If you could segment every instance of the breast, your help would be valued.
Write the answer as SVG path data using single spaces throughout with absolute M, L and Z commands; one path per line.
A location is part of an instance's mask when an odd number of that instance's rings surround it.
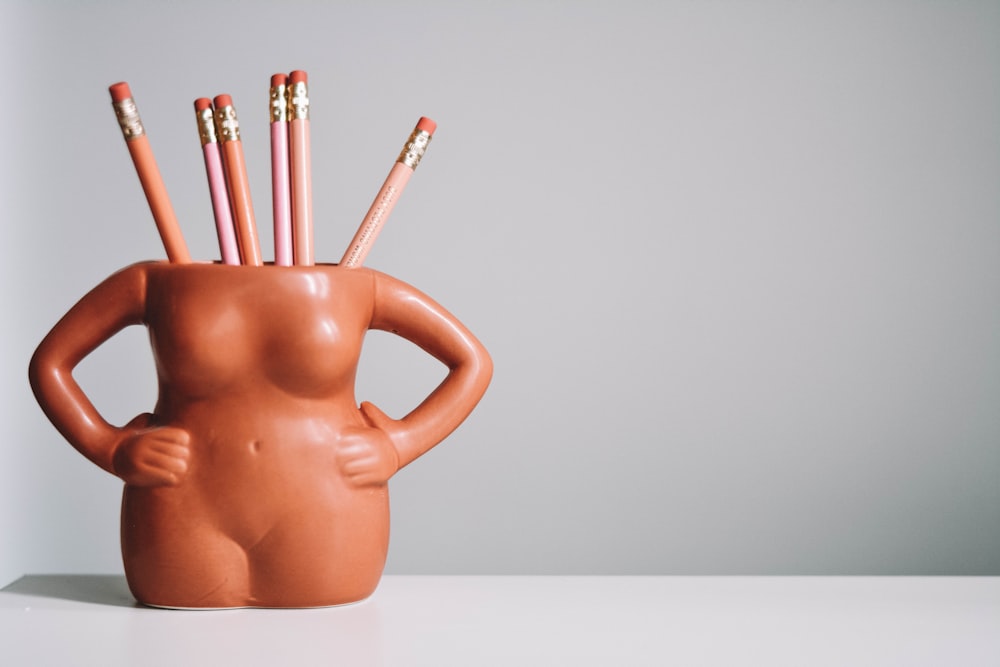
M 296 274 L 281 275 L 282 268 L 235 267 L 244 271 L 175 271 L 170 280 L 150 290 L 147 321 L 162 387 L 188 398 L 205 398 L 215 394 L 275 389 L 299 396 L 324 396 L 352 385 L 367 320 L 349 286 L 339 285 L 312 275 L 310 280 L 296 279 Z
M 360 349 L 352 332 L 342 330 L 345 324 L 339 323 L 332 313 L 318 309 L 305 315 L 296 311 L 296 318 L 261 329 L 258 340 L 257 362 L 270 383 L 290 393 L 302 396 L 320 396 L 339 391 L 345 383 L 353 383 Z
M 161 385 L 169 386 L 192 397 L 201 397 L 224 391 L 243 381 L 256 365 L 256 354 L 247 330 L 248 313 L 237 303 L 223 299 L 206 299 L 204 295 L 196 299 L 184 299 L 173 293 L 161 301 L 162 306 L 149 316 L 148 328 Z

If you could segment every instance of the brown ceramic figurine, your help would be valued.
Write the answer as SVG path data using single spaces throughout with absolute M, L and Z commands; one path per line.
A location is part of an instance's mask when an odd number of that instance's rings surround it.
M 123 560 L 130 588 L 140 603 L 186 608 L 326 606 L 357 601 L 371 595 L 381 576 L 387 551 L 389 527 L 387 479 L 446 437 L 474 408 L 490 381 L 492 365 L 486 350 L 466 328 L 432 299 L 398 280 L 369 269 L 334 266 L 259 267 L 149 262 L 132 265 L 111 276 L 79 301 L 42 341 L 30 364 L 30 379 L 39 403 L 58 430 L 87 458 L 125 481 L 122 515 Z M 75 381 L 71 371 L 84 357 L 124 327 L 136 324 L 148 326 L 158 374 L 159 395 L 155 410 L 119 428 L 106 423 Z M 358 407 L 354 394 L 355 373 L 366 330 L 389 330 L 416 344 L 450 368 L 447 377 L 418 407 L 401 419 L 392 419 L 368 402 Z

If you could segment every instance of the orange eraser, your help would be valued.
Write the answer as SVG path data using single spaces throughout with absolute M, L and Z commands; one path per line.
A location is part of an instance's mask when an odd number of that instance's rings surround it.
M 220 94 L 214 98 L 214 104 L 216 109 L 220 109 L 224 107 L 233 105 L 231 96 L 227 94 Z
M 270 82 L 271 87 L 275 87 L 286 84 L 288 77 L 283 73 L 279 73 L 272 75 Z
M 208 98 L 199 98 L 195 100 L 194 105 L 196 112 L 200 112 L 205 110 L 211 108 L 213 102 Z
M 128 84 L 125 82 L 120 82 L 114 84 L 109 87 L 109 91 L 113 102 L 119 102 L 132 97 L 132 94 Z
M 290 73 L 288 77 L 288 84 L 293 85 L 297 83 L 307 83 L 307 72 L 300 70 L 295 70 Z
M 416 125 L 416 129 L 424 131 L 432 135 L 436 129 L 436 123 L 432 120 L 426 117 L 421 117 Z

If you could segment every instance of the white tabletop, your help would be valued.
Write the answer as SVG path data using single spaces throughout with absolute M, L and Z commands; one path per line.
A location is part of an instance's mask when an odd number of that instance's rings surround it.
M 0 591 L 0 663 L 7 665 L 435 665 L 964 665 L 1000 665 L 1000 578 L 826 577 L 706 577 L 386 576 L 371 599 L 345 607 L 301 610 L 170 611 L 136 606 L 120 576 L 34 575 L 19 579 Z

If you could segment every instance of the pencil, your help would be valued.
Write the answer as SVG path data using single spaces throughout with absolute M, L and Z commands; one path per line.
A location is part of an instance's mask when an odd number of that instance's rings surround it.
M 271 77 L 270 94 L 270 126 L 272 181 L 272 194 L 275 264 L 281 266 L 293 265 L 293 256 L 289 165 L 287 76 L 283 74 L 276 74 Z
M 199 98 L 194 103 L 200 138 L 202 145 L 210 193 L 222 260 L 226 264 L 236 265 L 240 264 L 239 250 L 236 239 L 228 193 L 211 100 L 207 98 Z
M 351 268 L 361 266 L 382 227 L 396 204 L 409 179 L 423 156 L 436 128 L 436 123 L 423 116 L 418 122 L 365 217 L 340 262 L 341 266 Z
M 311 179 L 309 105 L 307 75 L 304 71 L 297 70 L 290 73 L 288 79 L 289 119 L 289 145 L 293 249 L 294 263 L 298 265 L 312 265 L 314 260 Z
M 263 264 L 260 249 L 239 129 L 239 123 L 230 95 L 219 95 L 214 98 L 215 118 L 220 139 L 235 224 L 236 236 L 240 251 L 241 263 L 245 265 L 259 266 Z
M 160 236 L 166 250 L 168 260 L 173 263 L 190 263 L 191 259 L 168 194 L 160 173 L 130 89 L 126 82 L 120 82 L 110 86 L 109 90 L 116 115 Z

